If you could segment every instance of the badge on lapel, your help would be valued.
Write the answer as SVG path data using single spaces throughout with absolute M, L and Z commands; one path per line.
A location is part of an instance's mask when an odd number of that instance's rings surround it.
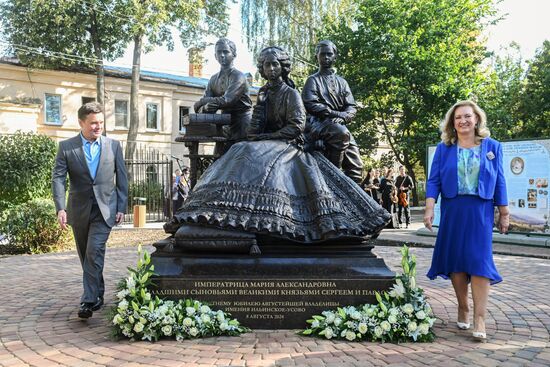
M 489 151 L 486 156 L 488 156 L 486 157 L 490 160 L 493 160 L 495 157 L 494 153 L 491 151 Z

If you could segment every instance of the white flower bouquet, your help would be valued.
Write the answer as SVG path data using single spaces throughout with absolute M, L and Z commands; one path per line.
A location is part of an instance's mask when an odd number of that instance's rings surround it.
M 431 308 L 424 296 L 422 288 L 416 286 L 416 259 L 414 255 L 410 256 L 408 246 L 401 248 L 403 273 L 397 276 L 395 283 L 389 292 L 376 293 L 377 304 L 367 304 L 359 307 L 349 306 L 330 311 L 325 311 L 307 321 L 310 326 L 299 333 L 303 335 L 319 336 L 329 339 L 345 339 L 351 341 L 365 340 L 370 341 L 395 342 L 413 341 L 424 342 L 433 341 L 435 337 L 433 326 L 435 319 Z
M 135 340 L 157 341 L 160 337 L 174 337 L 179 340 L 221 335 L 238 335 L 249 330 L 241 325 L 236 319 L 231 319 L 230 315 L 220 310 L 213 310 L 207 305 L 195 300 L 187 299 L 177 301 L 163 300 L 156 296 L 152 296 L 148 289 L 151 284 L 151 277 L 154 273 L 154 266 L 150 264 L 150 256 L 146 251 L 142 251 L 140 246 L 138 250 L 139 258 L 136 269 L 128 268 L 130 272 L 129 277 L 119 282 L 117 295 L 118 302 L 112 309 L 108 320 L 113 324 L 112 333 L 114 337 L 125 337 Z

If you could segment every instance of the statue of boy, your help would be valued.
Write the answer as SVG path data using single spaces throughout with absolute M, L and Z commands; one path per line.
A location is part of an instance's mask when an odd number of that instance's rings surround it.
M 319 66 L 318 72 L 308 77 L 302 92 L 302 97 L 306 110 L 309 115 L 308 122 L 308 141 L 322 140 L 325 150 L 325 156 L 355 182 L 360 183 L 362 174 L 363 164 L 361 160 L 359 149 L 353 137 L 345 125 L 351 121 L 356 114 L 356 105 L 348 83 L 341 76 L 337 75 L 332 67 L 337 57 L 337 48 L 330 40 L 324 40 L 319 42 L 316 48 L 316 55 Z
M 246 77 L 242 72 L 234 68 L 233 63 L 236 56 L 236 48 L 235 43 L 226 38 L 220 38 L 215 45 L 215 57 L 221 66 L 221 70 L 210 78 L 209 82 L 203 97 L 193 105 L 196 113 L 215 113 L 219 110 L 227 114 L 231 114 L 231 124 L 229 129 L 228 136 L 230 143 L 245 139 L 252 114 L 252 104 L 248 90 L 248 85 Z

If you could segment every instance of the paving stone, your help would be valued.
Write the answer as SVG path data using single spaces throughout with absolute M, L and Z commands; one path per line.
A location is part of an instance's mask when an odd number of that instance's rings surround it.
M 180 342 L 165 339 L 155 343 L 110 340 L 106 307 L 95 313 L 89 321 L 80 321 L 76 316 L 81 288 L 81 272 L 78 257 L 75 252 L 27 256 L 9 256 L 0 258 L 0 291 L 8 297 L 0 303 L 0 366 L 91 366 L 95 365 L 114 366 L 284 366 L 381 366 L 388 365 L 396 367 L 415 366 L 550 366 L 550 294 L 546 287 L 550 260 L 500 255 L 495 255 L 495 261 L 505 281 L 492 287 L 488 305 L 487 328 L 490 343 L 483 344 L 472 342 L 471 333 L 458 330 L 455 324 L 457 309 L 455 296 L 450 283 L 441 279 L 430 281 L 424 277 L 430 262 L 432 250 L 428 248 L 412 248 L 411 252 L 417 256 L 418 284 L 423 287 L 438 318 L 435 327 L 437 338 L 433 343 L 408 343 L 398 344 L 362 342 L 358 343 L 310 338 L 298 335 L 293 331 L 257 331 L 238 337 L 221 337 Z M 137 259 L 136 248 L 116 248 L 108 250 L 105 267 L 106 291 L 106 304 L 113 304 L 116 284 L 125 274 L 125 266 L 133 266 Z M 392 270 L 399 270 L 400 256 L 396 247 L 376 247 L 373 251 L 382 256 Z

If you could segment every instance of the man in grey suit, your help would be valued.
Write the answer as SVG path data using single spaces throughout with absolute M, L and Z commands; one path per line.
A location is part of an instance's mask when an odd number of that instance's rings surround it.
M 104 286 L 103 271 L 106 242 L 112 227 L 122 221 L 127 207 L 128 183 L 121 145 L 118 141 L 102 136 L 104 117 L 101 105 L 95 102 L 91 102 L 79 107 L 78 116 L 81 131 L 77 136 L 60 142 L 52 175 L 52 189 L 59 224 L 64 229 L 71 224 L 83 272 L 83 291 L 78 316 L 87 319 L 103 305 Z M 67 173 L 69 177 L 69 193 L 67 205 L 65 205 Z

